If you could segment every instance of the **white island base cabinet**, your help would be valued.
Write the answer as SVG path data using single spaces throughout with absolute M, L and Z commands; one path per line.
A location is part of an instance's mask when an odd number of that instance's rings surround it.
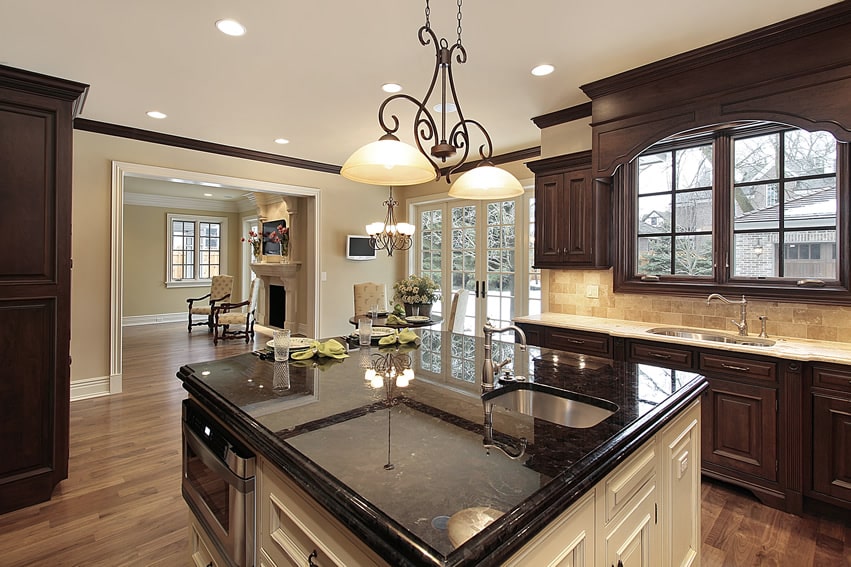
M 697 400 L 601 481 L 578 502 L 560 516 L 510 559 L 506 566 L 585 567 L 700 567 L 700 404 Z
M 509 567 L 700 567 L 700 401 L 697 400 L 545 528 L 502 565 Z M 388 565 L 269 462 L 259 459 L 258 490 L 259 503 L 257 564 L 263 567 L 283 567 L 312 565 L 362 567 Z

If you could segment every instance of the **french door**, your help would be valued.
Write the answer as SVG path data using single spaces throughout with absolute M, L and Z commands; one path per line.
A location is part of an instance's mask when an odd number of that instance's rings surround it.
M 487 319 L 497 326 L 509 325 L 514 315 L 528 313 L 529 286 L 517 284 L 526 281 L 530 263 L 528 232 L 529 222 L 530 200 L 527 195 L 512 199 L 482 202 L 454 200 L 436 203 L 417 205 L 415 209 L 418 226 L 419 251 L 415 260 L 416 271 L 440 283 L 444 296 L 441 304 L 432 310 L 448 318 L 453 292 L 466 289 L 469 293 L 465 311 L 455 315 L 463 318 L 463 333 L 481 335 L 481 329 Z

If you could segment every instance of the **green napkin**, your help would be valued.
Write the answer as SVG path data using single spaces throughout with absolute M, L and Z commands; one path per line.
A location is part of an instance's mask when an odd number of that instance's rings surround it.
M 389 346 L 397 343 L 402 344 L 414 344 L 418 346 L 421 342 L 421 338 L 413 331 L 408 328 L 401 330 L 381 338 L 378 342 L 379 346 Z
M 291 353 L 290 356 L 293 360 L 304 360 L 309 359 L 318 354 L 321 357 L 340 359 L 346 358 L 349 356 L 346 352 L 346 348 L 335 339 L 330 339 L 323 343 L 316 341 L 312 342 L 310 348 L 304 350 Z
M 397 316 L 397 315 L 392 313 L 387 315 L 386 324 L 390 324 L 403 325 L 408 323 L 405 318 L 401 316 Z

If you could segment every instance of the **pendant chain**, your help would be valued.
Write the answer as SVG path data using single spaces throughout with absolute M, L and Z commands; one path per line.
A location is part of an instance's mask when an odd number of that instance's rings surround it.
M 458 11 L 457 16 L 457 45 L 461 46 L 462 42 L 461 38 L 462 32 L 462 6 L 463 0 L 457 0 Z M 430 1 L 426 0 L 425 5 L 425 27 L 428 31 L 431 29 L 430 24 Z

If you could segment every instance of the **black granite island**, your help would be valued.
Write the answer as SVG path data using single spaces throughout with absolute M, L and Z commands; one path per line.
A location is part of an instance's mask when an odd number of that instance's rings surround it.
M 420 347 L 353 349 L 346 360 L 317 359 L 276 363 L 247 354 L 216 361 L 186 364 L 177 372 L 191 398 L 215 415 L 261 457 L 386 564 L 424 566 L 501 565 L 514 556 L 604 480 L 648 445 L 666 425 L 686 411 L 695 416 L 695 403 L 706 384 L 702 376 L 691 373 L 533 347 L 524 352 L 511 343 L 494 342 L 494 360 L 512 357 L 514 373 L 528 380 L 611 402 L 617 409 L 593 427 L 567 427 L 496 406 L 488 429 L 481 394 L 482 340 L 475 337 L 422 329 Z M 497 511 L 498 519 L 455 548 L 446 527 L 470 509 Z M 690 463 L 699 463 L 699 427 L 688 430 L 697 437 L 676 464 L 680 477 Z M 598 529 L 605 523 L 607 498 L 624 497 L 601 489 L 596 520 L 589 516 Z M 618 482 L 638 494 L 648 484 L 639 465 L 631 466 L 637 482 Z M 647 463 L 661 466 L 664 479 L 665 455 L 644 458 Z M 695 514 L 693 504 L 673 515 Z M 589 558 L 602 544 L 590 542 Z M 699 493 L 697 497 L 697 516 L 688 525 L 699 524 Z M 398 377 L 382 379 L 393 367 Z M 665 533 L 649 541 L 665 543 Z M 407 366 L 415 378 L 408 380 Z

